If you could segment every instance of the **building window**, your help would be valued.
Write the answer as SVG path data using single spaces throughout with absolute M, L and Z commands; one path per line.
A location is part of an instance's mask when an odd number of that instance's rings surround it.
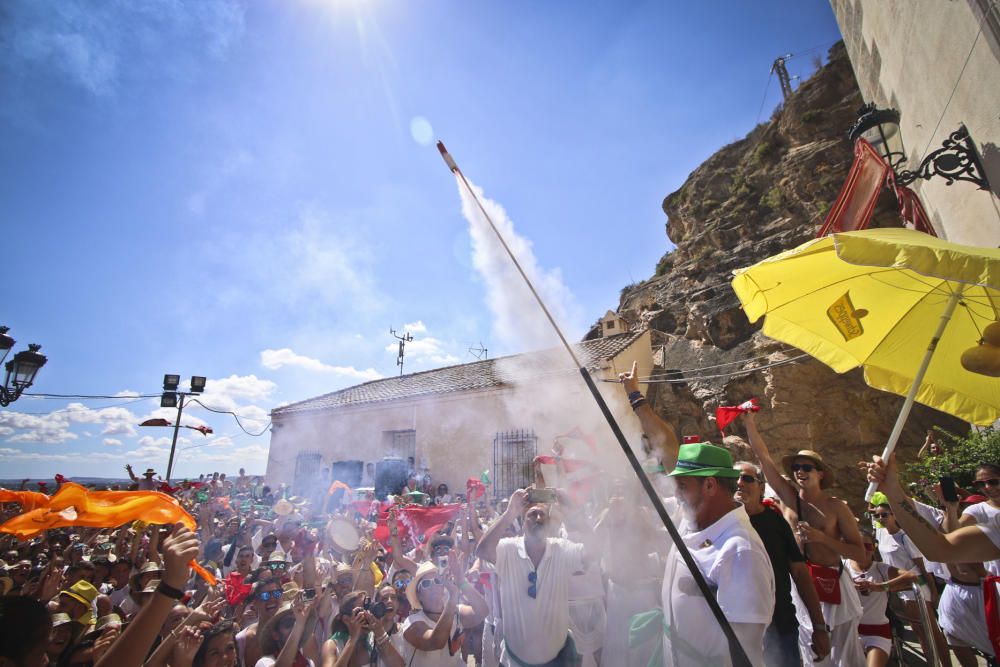
M 507 498 L 514 490 L 532 485 L 534 481 L 533 468 L 533 461 L 537 453 L 537 437 L 532 430 L 522 429 L 496 433 L 494 440 L 493 453 L 494 494 L 496 498 Z
M 398 458 L 406 461 L 412 473 L 415 460 L 416 442 L 416 430 L 401 430 L 399 431 L 383 431 L 383 449 L 385 457 Z
M 311 495 L 316 489 L 320 483 L 321 479 L 321 468 L 322 458 L 319 453 L 306 452 L 298 455 L 296 459 L 295 472 L 293 484 L 293 493 L 296 495 Z
M 612 320 L 606 323 L 606 327 L 609 331 L 610 330 L 615 328 L 615 322 Z

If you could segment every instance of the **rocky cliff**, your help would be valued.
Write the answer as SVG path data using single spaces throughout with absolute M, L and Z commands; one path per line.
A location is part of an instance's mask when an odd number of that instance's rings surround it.
M 850 168 L 852 153 L 846 134 L 862 101 L 842 42 L 831 49 L 827 64 L 801 85 L 768 122 L 757 126 L 746 138 L 720 149 L 690 175 L 681 188 L 663 199 L 667 236 L 677 247 L 662 257 L 652 278 L 623 289 L 618 310 L 632 325 L 653 329 L 660 383 L 648 385 L 655 407 L 684 434 L 719 442 L 721 433 L 710 419 L 718 405 L 734 405 L 756 395 L 764 406 L 757 420 L 776 457 L 802 449 L 816 450 L 825 457 L 836 475 L 836 490 L 858 510 L 865 483 L 854 467 L 857 461 L 882 450 L 902 403 L 902 398 L 867 387 L 859 370 L 840 375 L 796 350 L 763 336 L 748 322 L 729 284 L 732 271 L 793 247 L 814 237 Z M 966 425 L 942 413 L 917 405 L 900 442 L 900 456 L 914 457 L 926 430 L 935 424 L 962 433 Z M 725 442 L 738 458 L 751 458 L 739 423 L 728 428 Z M 899 226 L 892 201 L 881 201 L 872 226 Z M 587 337 L 600 335 L 597 328 Z

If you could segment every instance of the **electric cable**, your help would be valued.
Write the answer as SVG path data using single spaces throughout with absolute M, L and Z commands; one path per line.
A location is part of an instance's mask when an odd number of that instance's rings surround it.
M 263 429 L 258 433 L 253 433 L 247 430 L 243 425 L 238 414 L 232 411 L 213 408 L 206 405 L 196 398 L 190 398 L 188 402 L 196 403 L 208 411 L 221 414 L 227 414 L 232 415 L 241 430 L 248 435 L 255 437 L 261 436 L 268 431 L 271 425 L 271 421 L 269 418 Z M 252 418 L 244 417 L 244 419 L 250 419 Z
M 40 393 L 30 392 L 24 392 L 22 396 L 29 396 L 44 399 L 56 399 L 73 398 L 85 400 L 91 399 L 95 400 L 100 399 L 135 398 L 141 399 L 144 398 L 158 398 L 162 394 L 147 394 L 109 395 L 105 394 L 97 395 L 71 394 Z

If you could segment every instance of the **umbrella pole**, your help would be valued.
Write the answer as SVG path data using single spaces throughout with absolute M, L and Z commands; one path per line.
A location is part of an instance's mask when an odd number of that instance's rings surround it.
M 882 454 L 883 461 L 888 461 L 896 446 L 913 405 L 916 396 L 930 363 L 939 341 L 962 295 L 962 287 L 958 291 L 952 294 L 945 308 L 940 317 L 937 328 L 929 344 L 923 359 L 910 388 Z M 869 502 L 879 486 L 874 482 L 870 482 L 865 494 L 865 500 Z

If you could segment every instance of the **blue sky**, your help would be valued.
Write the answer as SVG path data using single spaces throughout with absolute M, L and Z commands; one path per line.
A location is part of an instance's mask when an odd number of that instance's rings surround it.
M 744 135 L 781 100 L 776 80 L 767 81 L 772 59 L 791 51 L 790 72 L 807 77 L 839 33 L 827 0 L 744 2 L 420 2 L 393 0 L 157 0 L 108 2 L 7 0 L 0 15 L 0 214 L 3 232 L 5 294 L 2 321 L 19 343 L 39 342 L 50 359 L 32 390 L 45 393 L 122 395 L 105 400 L 23 399 L 0 411 L 0 476 L 117 475 L 124 462 L 165 470 L 170 430 L 135 426 L 158 411 L 158 402 L 128 396 L 156 392 L 166 371 L 210 378 L 205 404 L 242 414 L 248 431 L 262 430 L 272 407 L 397 372 L 390 327 L 412 331 L 406 371 L 473 360 L 467 349 L 483 343 L 494 357 L 529 346 L 508 328 L 491 298 L 491 279 L 476 261 L 457 188 L 429 138 L 444 140 L 466 174 L 506 211 L 520 242 L 565 305 L 565 326 L 574 338 L 616 302 L 621 286 L 649 276 L 668 245 L 660 203 L 708 154 Z M 214 437 L 184 434 L 176 472 L 264 470 L 268 438 L 245 435 L 232 418 L 195 408 L 183 422 L 212 425 Z

